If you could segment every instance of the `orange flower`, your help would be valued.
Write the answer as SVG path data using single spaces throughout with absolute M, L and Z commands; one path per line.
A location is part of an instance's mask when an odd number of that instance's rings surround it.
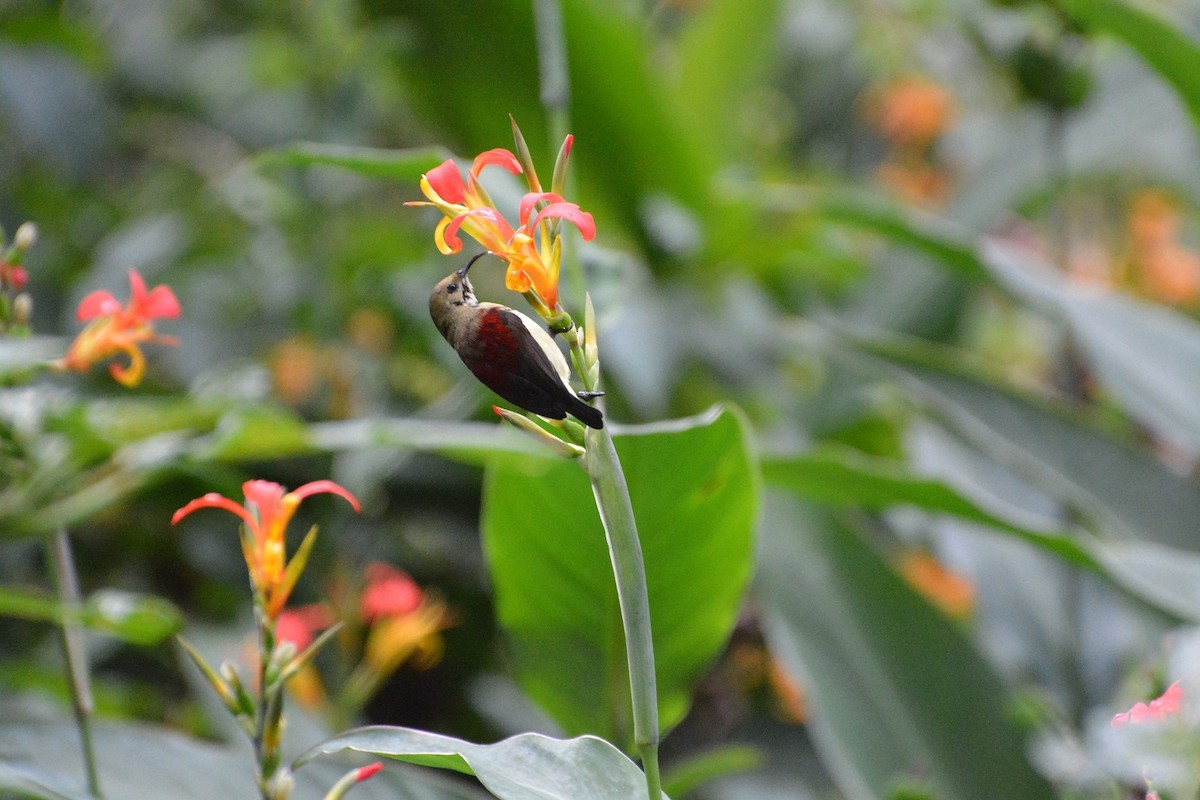
M 1129 723 L 1139 723 L 1163 720 L 1178 712 L 1184 699 L 1184 691 L 1178 680 L 1167 688 L 1161 696 L 1147 703 L 1143 702 L 1136 703 L 1128 712 L 1119 713 L 1114 716 L 1111 722 L 1112 727 L 1120 727 Z
M 123 385 L 132 388 L 143 379 L 146 361 L 139 345 L 149 342 L 174 345 L 178 342 L 172 337 L 156 336 L 151 321 L 157 318 L 177 318 L 182 310 L 170 286 L 161 285 L 148 292 L 144 280 L 136 270 L 130 270 L 131 296 L 128 304 L 123 307 L 110 292 L 99 290 L 92 292 L 81 301 L 77 311 L 77 320 L 89 323 L 76 339 L 66 355 L 54 364 L 61 370 L 87 371 L 95 364 L 122 353 L 128 356 L 130 362 L 127 367 L 116 363 L 110 364 L 110 374 Z
M 969 618 L 973 610 L 975 600 L 974 589 L 970 582 L 960 575 L 949 570 L 932 555 L 923 551 L 907 553 L 902 557 L 899 570 L 903 578 L 916 590 L 949 616 L 961 619 Z
M 875 89 L 867 97 L 865 115 L 887 141 L 898 147 L 925 147 L 947 130 L 954 116 L 954 104 L 949 92 L 937 83 L 920 76 L 909 76 Z
M 953 189 L 953 182 L 948 170 L 933 164 L 920 157 L 914 158 L 892 158 L 881 163 L 877 168 L 876 174 L 879 182 L 896 196 L 905 201 L 927 209 L 936 209 L 942 206 Z
M 1200 298 L 1200 256 L 1196 252 L 1177 244 L 1172 243 L 1135 255 L 1135 262 L 1140 269 L 1142 285 L 1149 295 L 1167 303 L 1180 305 L 1196 303 Z
M 251 480 L 243 484 L 244 506 L 216 493 L 211 493 L 192 501 L 175 512 L 172 518 L 173 525 L 197 509 L 209 507 L 226 510 L 240 517 L 244 524 L 240 532 L 244 555 L 256 593 L 269 619 L 276 621 L 303 569 L 315 538 L 315 529 L 310 532 L 290 562 L 285 559 L 285 540 L 286 528 L 300 502 L 311 494 L 332 493 L 346 499 L 357 512 L 361 506 L 352 494 L 334 482 L 326 480 L 310 482 L 289 493 L 279 484 L 262 480 Z
M 1170 304 L 1190 304 L 1200 300 L 1200 255 L 1177 242 L 1180 229 L 1180 215 L 1175 203 L 1163 191 L 1147 190 L 1137 194 L 1130 203 L 1127 221 L 1130 241 L 1130 260 L 1141 288 L 1147 295 Z
M 535 176 L 526 172 L 515 155 L 504 149 L 492 149 L 475 158 L 464 183 L 458 166 L 450 159 L 422 176 L 421 189 L 429 201 L 413 201 L 405 205 L 433 205 L 445 214 L 435 230 L 435 242 L 442 253 L 448 255 L 461 251 L 460 230 L 475 239 L 494 255 L 508 262 L 506 285 L 508 289 L 524 293 L 533 289 L 550 309 L 557 307 L 561 251 L 559 232 L 551 220 L 562 219 L 577 225 L 585 241 L 593 240 L 596 230 L 592 215 L 553 192 L 543 192 Z M 499 211 L 477 179 L 483 168 L 490 165 L 500 166 L 515 175 L 524 174 L 530 189 L 520 200 L 516 229 Z M 564 169 L 573 139 L 568 135 L 560 157 Z
M 415 668 L 426 669 L 438 664 L 445 646 L 439 632 L 452 625 L 452 617 L 444 603 L 434 598 L 427 597 L 418 607 L 409 613 L 388 615 L 380 618 L 371 626 L 365 643 L 363 664 L 376 678 L 384 678 L 390 675 L 411 658 Z

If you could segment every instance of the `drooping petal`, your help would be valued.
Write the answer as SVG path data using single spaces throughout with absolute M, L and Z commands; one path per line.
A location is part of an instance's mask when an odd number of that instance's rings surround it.
M 129 356 L 130 362 L 126 367 L 115 361 L 109 365 L 109 371 L 113 378 L 127 388 L 134 388 L 139 384 L 144 376 L 146 363 L 144 355 L 140 348 L 130 342 L 119 349 Z
M 95 290 L 87 295 L 79 304 L 76 315 L 78 321 L 84 322 L 89 321 L 97 317 L 117 313 L 121 308 L 121 304 L 110 292 L 103 290 Z
M 501 148 L 497 148 L 480 153 L 473 161 L 470 173 L 473 177 L 478 177 L 484 167 L 491 165 L 499 166 L 516 176 L 522 174 L 523 169 L 517 157 L 507 149 Z
M 292 491 L 289 495 L 300 500 L 315 494 L 326 493 L 334 494 L 348 501 L 356 512 L 361 510 L 359 502 L 350 492 L 333 481 L 327 480 L 318 480 L 303 485 Z
M 545 207 L 535 216 L 530 225 L 531 231 L 544 218 L 559 218 L 564 219 L 576 225 L 580 231 L 585 241 L 590 241 L 595 237 L 596 228 L 593 216 L 588 212 L 582 211 L 575 203 L 557 202 Z
M 456 232 L 462 221 L 458 218 L 444 217 L 436 224 L 434 235 L 436 245 L 441 253 L 445 255 L 450 255 L 460 251 L 462 247 L 462 241 L 455 235 L 452 241 L 447 241 L 446 236 L 447 229 L 454 221 L 456 224 L 455 230 Z
M 466 187 L 458 167 L 453 160 L 447 160 L 437 167 L 424 174 L 425 182 L 436 195 L 436 198 L 431 196 L 431 200 L 438 199 L 450 203 L 463 203 L 466 191 Z
M 550 204 L 563 202 L 563 198 L 555 192 L 529 192 L 524 195 L 520 202 L 518 220 L 520 225 L 531 231 L 533 229 L 529 225 L 531 214 L 536 204 L 542 201 L 548 201 Z
M 257 521 L 249 514 L 243 506 L 217 493 L 209 493 L 190 502 L 175 512 L 172 517 L 171 524 L 175 524 L 191 513 L 202 508 L 216 508 L 228 511 L 236 515 L 249 525 L 256 525 Z

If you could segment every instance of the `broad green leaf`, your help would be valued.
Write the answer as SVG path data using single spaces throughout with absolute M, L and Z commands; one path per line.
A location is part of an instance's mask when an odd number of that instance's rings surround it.
M 1119 584 L 1130 592 L 1184 620 L 1200 623 L 1200 554 L 1147 542 L 1110 542 L 1099 545 L 1096 549 L 1097 558 L 1104 564 L 1105 571 Z
M 265 405 L 240 408 L 225 415 L 217 425 L 205 453 L 207 459 L 228 461 L 284 458 L 304 454 L 310 450 L 307 426 L 290 411 L 278 406 Z
M 705 129 L 708 135 L 721 140 L 717 143 L 722 152 L 736 159 L 744 155 L 746 105 L 759 96 L 756 89 L 763 84 L 764 74 L 774 62 L 776 51 L 784 46 L 780 40 L 780 3 L 776 0 L 720 0 L 704 4 L 688 16 L 687 23 L 676 43 L 676 84 L 678 101 L 694 126 Z M 753 47 L 747 47 L 748 42 L 758 43 Z
M 1200 326 L 1192 319 L 1171 310 L 1122 294 L 1073 285 L 1062 279 L 1035 256 L 991 240 L 981 250 L 985 265 L 1012 293 L 1057 315 L 1070 327 L 1098 381 L 1129 414 L 1167 440 L 1200 451 L 1200 416 L 1195 399 L 1200 396 Z
M 1024 756 L 1024 742 L 1007 714 L 1009 700 L 1003 685 L 972 646 L 964 630 L 940 615 L 892 572 L 858 534 L 836 518 L 780 497 L 767 503 L 758 564 L 770 647 L 791 673 L 802 680 L 812 704 L 811 728 L 823 759 L 847 797 L 886 799 L 903 786 L 924 785 L 939 800 L 1031 800 L 1055 797 L 1050 785 L 1033 770 Z
M 928 212 L 864 191 L 840 190 L 817 193 L 802 193 L 794 199 L 800 208 L 836 222 L 841 222 L 879 234 L 900 245 L 910 247 L 970 278 L 987 279 L 988 275 L 965 229 Z
M 672 763 L 668 773 L 663 778 L 664 792 L 677 797 L 689 796 L 692 791 L 713 780 L 736 773 L 748 772 L 761 766 L 765 758 L 765 754 L 753 747 L 745 745 L 730 745 L 709 750 Z
M 523 686 L 569 733 L 596 732 L 615 742 L 625 740 L 629 703 L 626 658 L 613 575 L 603 531 L 586 474 L 575 463 L 566 461 L 497 459 L 485 476 L 482 531 L 494 582 L 498 616 L 509 637 L 515 668 Z M 655 647 L 661 724 L 665 730 L 678 722 L 686 711 L 694 683 L 720 651 L 732 627 L 751 568 L 752 534 L 758 495 L 757 477 L 738 414 L 718 409 L 702 417 L 619 432 L 614 438 L 629 486 L 645 560 Z
M 1137 53 L 1177 91 L 1196 122 L 1200 125 L 1200 71 L 1195 67 L 1200 61 L 1200 45 L 1167 19 L 1122 0 L 1061 0 L 1060 6 L 1087 29 L 1110 35 L 1122 41 Z
M 409 418 L 380 418 L 316 423 L 310 426 L 310 443 L 317 451 L 330 452 L 375 448 L 389 448 L 440 453 L 468 463 L 483 464 L 495 454 L 525 455 L 546 457 L 547 449 L 526 435 L 498 422 L 493 423 L 462 421 L 429 420 Z
M 501 800 L 607 800 L 645 796 L 645 778 L 638 767 L 610 744 L 598 738 L 588 736 L 567 740 L 555 739 L 538 734 L 521 734 L 493 744 L 476 744 L 445 736 L 401 727 L 373 726 L 353 730 L 322 743 L 299 758 L 294 768 L 299 768 L 321 755 L 347 750 L 401 760 L 418 765 L 452 770 L 475 776 L 493 794 Z
M 1200 324 L 1169 309 L 1116 292 L 1108 292 L 1068 283 L 1038 256 L 996 240 L 985 240 L 979 247 L 971 246 L 965 232 L 948 223 L 857 194 L 841 194 L 814 201 L 820 213 L 883 234 L 897 243 L 913 247 L 957 271 L 978 277 L 985 275 L 1026 304 L 1066 324 L 1081 345 L 1083 355 L 1098 381 L 1129 415 L 1169 441 L 1200 451 L 1200 415 L 1193 399 L 1200 395 Z
M 1086 546 L 1080 544 L 1063 532 L 1034 530 L 1007 520 L 985 508 L 941 481 L 911 474 L 894 461 L 866 456 L 844 448 L 824 448 L 791 457 L 765 459 L 762 465 L 763 475 L 768 484 L 787 489 L 813 502 L 838 507 L 850 506 L 872 510 L 879 510 L 898 505 L 909 505 L 928 511 L 950 514 L 971 522 L 989 526 L 1016 536 L 1049 551 L 1075 565 L 1099 570 L 1099 564 Z
M 1195 523 L 1200 517 L 1200 485 L 1168 469 L 1149 453 L 1090 424 L 1064 406 L 1005 387 L 962 365 L 946 352 L 908 342 L 903 344 L 859 338 L 855 344 L 866 357 L 850 359 L 860 368 L 897 379 L 931 408 L 937 418 L 959 436 L 1037 483 L 1050 494 L 1066 502 L 1105 532 L 1193 551 L 1200 549 Z M 849 342 L 850 334 L 842 331 L 843 342 Z
M 370 177 L 400 180 L 416 184 L 423 174 L 453 156 L 441 146 L 406 150 L 389 150 L 380 148 L 300 142 L 284 147 L 267 151 L 255 156 L 254 163 L 262 167 L 287 166 L 329 166 L 341 168 Z
M 709 128 L 690 124 L 690 120 L 676 112 L 675 87 L 666 82 L 643 23 L 627 7 L 590 0 L 566 0 L 563 4 L 572 90 L 571 118 L 577 137 L 572 159 L 589 185 L 603 193 L 608 218 L 617 220 L 625 230 L 643 237 L 651 252 L 667 249 L 669 235 L 656 228 L 667 224 L 672 215 L 657 213 L 664 206 L 694 217 L 697 232 L 710 229 L 716 205 L 712 202 L 711 181 L 717 167 L 712 155 L 717 147 Z
M 100 590 L 88 597 L 77 615 L 77 621 L 88 628 L 111 635 L 134 644 L 153 645 L 174 634 L 182 626 L 182 615 L 172 604 L 160 598 L 116 590 Z M 59 600 L 46 594 L 6 587 L 0 589 L 0 615 L 61 625 L 67 616 Z
M 232 748 L 192 739 L 177 732 L 148 725 L 94 722 L 93 738 L 96 748 L 100 787 L 106 798 L 156 798 L 160 800 L 210 800 L 215 797 L 250 798 L 258 796 L 251 752 L 244 746 Z M 0 796 L 30 797 L 77 800 L 93 800 L 85 788 L 77 731 L 71 722 L 41 719 L 7 719 L 0 727 Z M 420 771 L 393 764 L 371 780 L 355 788 L 353 797 L 364 800 L 404 797 L 410 800 L 483 800 L 480 792 Z M 295 775 L 294 800 L 319 800 L 350 765 L 321 762 Z

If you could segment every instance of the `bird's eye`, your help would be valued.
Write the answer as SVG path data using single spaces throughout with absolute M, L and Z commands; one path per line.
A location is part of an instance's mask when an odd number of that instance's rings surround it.
M 459 289 L 459 285 L 456 283 L 450 283 L 447 287 L 447 293 L 454 293 Z

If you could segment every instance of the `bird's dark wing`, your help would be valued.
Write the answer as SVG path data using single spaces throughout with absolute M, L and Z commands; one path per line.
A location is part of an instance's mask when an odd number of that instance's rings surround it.
M 582 402 L 564 381 L 539 343 L 516 312 L 498 305 L 485 311 L 480 321 L 479 338 L 483 345 L 483 355 L 478 365 L 469 365 L 476 376 L 500 396 L 525 409 L 552 419 L 563 419 L 569 412 L 594 428 L 602 427 L 602 416 L 598 410 Z

